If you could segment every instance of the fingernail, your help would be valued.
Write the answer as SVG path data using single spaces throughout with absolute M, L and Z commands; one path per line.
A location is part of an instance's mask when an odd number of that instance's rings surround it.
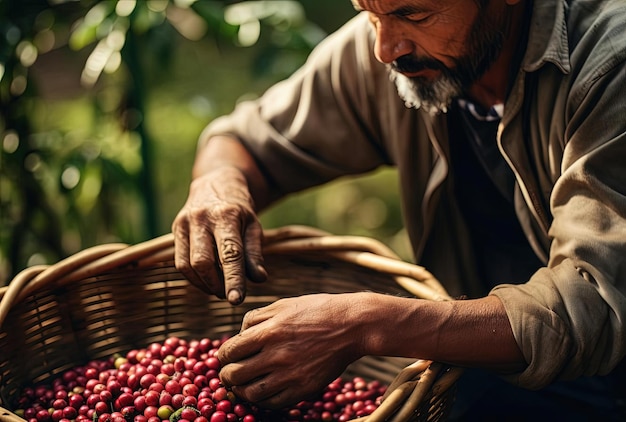
M 240 304 L 242 300 L 242 296 L 239 290 L 235 289 L 230 289 L 232 290 L 229 290 L 227 298 L 230 303 L 235 305 Z

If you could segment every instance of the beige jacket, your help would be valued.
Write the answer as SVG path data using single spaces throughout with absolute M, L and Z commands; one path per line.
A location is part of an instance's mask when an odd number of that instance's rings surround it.
M 489 292 L 503 300 L 517 341 L 529 365 L 525 371 L 508 376 L 510 381 L 528 388 L 540 388 L 554 380 L 608 373 L 626 354 L 626 108 L 626 8 L 621 0 L 535 0 L 527 51 L 506 105 L 498 136 L 499 148 L 516 175 L 515 209 L 533 250 L 547 264 L 522 285 L 502 284 Z M 243 140 L 281 196 L 345 175 L 368 172 L 384 164 L 398 167 L 405 222 L 417 261 L 431 270 L 452 294 L 485 295 L 475 277 L 467 235 L 452 195 L 445 114 L 432 116 L 424 112 L 405 108 L 384 68 L 372 54 L 374 36 L 365 16 L 360 14 L 318 46 L 304 67 L 287 80 L 269 89 L 258 101 L 240 103 L 232 114 L 218 119 L 208 126 L 202 139 L 225 132 Z

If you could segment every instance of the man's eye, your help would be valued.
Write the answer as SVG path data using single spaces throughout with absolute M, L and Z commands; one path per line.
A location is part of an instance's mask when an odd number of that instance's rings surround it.
M 432 15 L 428 15 L 421 13 L 415 13 L 411 14 L 408 14 L 403 16 L 403 18 L 414 23 L 423 23 L 430 19 Z

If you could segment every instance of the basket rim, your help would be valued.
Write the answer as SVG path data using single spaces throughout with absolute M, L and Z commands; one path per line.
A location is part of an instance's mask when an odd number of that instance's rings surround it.
M 402 260 L 388 247 L 378 240 L 366 236 L 336 235 L 311 227 L 300 225 L 289 225 L 277 228 L 265 230 L 263 234 L 263 255 L 295 253 L 312 253 L 323 254 L 377 271 L 394 275 L 396 280 L 404 289 L 418 297 L 433 300 L 452 300 L 435 277 L 423 267 Z M 18 303 L 37 290 L 62 280 L 63 284 L 68 284 L 97 274 L 105 270 L 122 267 L 131 264 L 138 267 L 161 261 L 174 259 L 174 235 L 170 233 L 146 241 L 131 245 L 123 243 L 111 243 L 98 245 L 85 249 L 54 264 L 33 266 L 23 270 L 6 286 L 0 288 L 0 327 L 14 304 Z

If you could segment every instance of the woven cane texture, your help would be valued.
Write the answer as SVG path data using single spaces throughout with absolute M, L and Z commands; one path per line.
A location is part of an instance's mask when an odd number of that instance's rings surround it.
M 269 304 L 280 298 L 320 292 L 331 293 L 353 292 L 366 290 L 408 297 L 424 297 L 434 300 L 449 300 L 445 292 L 428 272 L 419 267 L 399 261 L 392 252 L 371 239 L 333 236 L 307 228 L 287 227 L 266 232 L 264 250 L 269 279 L 265 284 L 249 284 L 245 302 L 237 307 L 204 293 L 187 281 L 174 267 L 172 234 L 133 246 L 115 244 L 93 247 L 51 266 L 37 266 L 23 271 L 8 286 L 0 290 L 0 422 L 24 422 L 10 411 L 18 392 L 26 386 L 49 381 L 65 371 L 93 359 L 100 359 L 162 341 L 169 336 L 191 339 L 205 337 L 218 338 L 238 332 L 244 315 L 248 310 Z M 460 374 L 457 368 L 448 368 L 435 363 L 388 357 L 366 357 L 349 366 L 345 376 L 361 376 L 391 384 L 386 400 L 399 402 L 384 414 L 376 412 L 365 420 L 442 420 L 453 397 L 453 385 Z M 416 403 L 409 400 L 411 395 L 420 397 Z M 416 392 L 419 387 L 427 392 Z

